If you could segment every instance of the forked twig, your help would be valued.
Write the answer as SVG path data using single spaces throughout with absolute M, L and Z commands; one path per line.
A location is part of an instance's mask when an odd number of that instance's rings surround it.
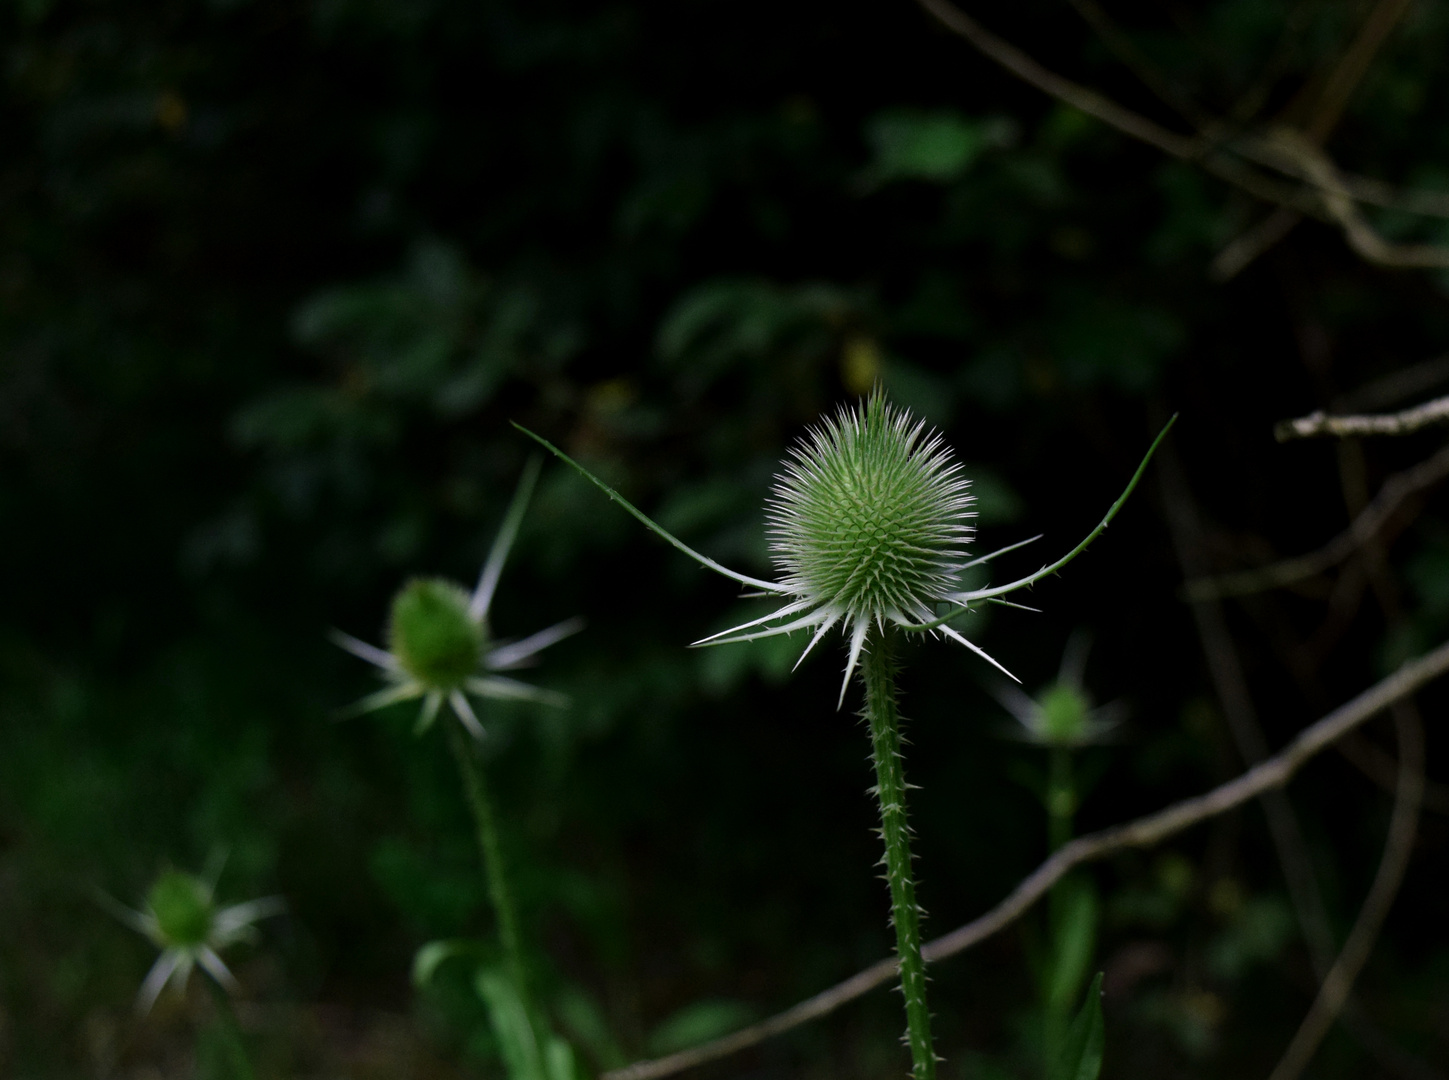
M 1376 714 L 1449 671 L 1449 641 L 1426 654 L 1401 666 L 1398 670 L 1305 729 L 1283 750 L 1215 789 L 1127 823 L 1077 838 L 1057 850 L 992 910 L 973 921 L 925 945 L 923 955 L 929 961 L 939 961 L 966 950 L 1011 924 L 1074 868 L 1125 850 L 1152 846 L 1186 829 L 1240 806 L 1286 784 L 1307 761 Z M 728 1056 L 819 1018 L 897 977 L 895 960 L 886 959 L 781 1013 L 722 1038 L 656 1060 L 639 1062 L 604 1074 L 601 1080 L 655 1080 Z
M 1281 422 L 1275 426 L 1274 433 L 1278 441 L 1283 442 L 1296 438 L 1307 438 L 1327 435 L 1338 437 L 1373 435 L 1400 435 L 1412 433 L 1429 426 L 1449 422 L 1449 394 L 1405 410 L 1387 414 L 1347 415 L 1331 416 L 1320 409 L 1303 417 Z
M 1348 528 L 1317 550 L 1258 568 L 1190 580 L 1182 587 L 1185 598 L 1192 601 L 1248 595 L 1291 584 L 1320 574 L 1350 557 L 1382 528 L 1405 501 L 1449 476 L 1449 445 L 1430 458 L 1388 479 L 1374 499 L 1353 521 Z
M 1193 162 L 1209 173 L 1264 201 L 1337 225 L 1352 250 L 1368 262 L 1387 267 L 1426 268 L 1449 266 L 1449 247 L 1422 244 L 1396 245 L 1386 240 L 1363 218 L 1350 188 L 1333 163 L 1320 154 L 1305 153 L 1301 148 L 1281 155 L 1268 155 L 1261 163 L 1294 176 L 1309 187 L 1298 188 L 1262 174 L 1225 150 L 1234 150 L 1247 158 L 1255 158 L 1252 139 L 1236 148 L 1222 124 L 1199 135 L 1184 135 L 1170 130 L 1094 90 L 1050 70 L 1021 49 L 995 35 L 948 0 L 917 0 L 918 4 L 939 23 L 1022 80 L 1062 102 L 1177 159 Z M 1251 260 L 1252 250 L 1247 248 L 1233 259 Z M 1376 193 L 1383 194 L 1374 181 L 1369 183 Z

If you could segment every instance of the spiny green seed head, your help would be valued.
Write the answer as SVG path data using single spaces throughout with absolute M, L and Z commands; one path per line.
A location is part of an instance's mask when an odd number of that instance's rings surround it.
M 1071 746 L 1087 741 L 1091 733 L 1091 706 L 1082 691 L 1068 683 L 1059 683 L 1044 693 L 1037 703 L 1040 711 L 1041 740 L 1050 745 Z
M 191 875 L 169 869 L 161 875 L 153 885 L 147 897 L 147 905 L 156 922 L 159 934 L 165 947 L 194 948 L 205 944 L 211 935 L 216 910 L 209 890 L 203 882 Z
M 479 669 L 485 644 L 483 626 L 469 612 L 470 595 L 454 583 L 439 579 L 416 579 L 407 584 L 393 600 L 389 632 L 391 651 L 407 674 L 426 690 L 449 692 L 457 689 Z
M 855 408 L 842 408 L 835 418 L 826 420 L 790 453 L 769 502 L 768 525 L 775 560 L 790 591 L 841 612 L 849 621 L 879 621 L 891 615 L 925 619 L 934 603 L 953 590 L 971 533 L 969 484 L 939 437 L 902 410 L 892 408 L 878 392 Z

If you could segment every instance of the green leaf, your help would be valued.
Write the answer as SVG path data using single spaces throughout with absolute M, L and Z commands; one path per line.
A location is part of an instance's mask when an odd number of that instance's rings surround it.
M 1063 894 L 1053 929 L 1052 964 L 1048 993 L 1049 1003 L 1064 1010 L 1079 991 L 1094 950 L 1098 915 L 1097 897 L 1090 884 L 1079 879 L 1069 879 L 1062 883 Z
M 1016 137 L 1015 124 L 1003 118 L 976 120 L 951 112 L 924 112 L 912 110 L 894 110 L 877 114 L 870 121 L 865 132 L 875 154 L 864 178 L 871 187 L 897 180 L 919 180 L 940 183 L 956 180 L 967 172 L 985 150 L 1010 144 Z
M 564 1039 L 555 1035 L 548 1035 L 545 1051 L 545 1064 L 547 1080 L 584 1080 L 585 1074 L 579 1065 L 572 1046 Z
M 1105 1031 L 1101 1005 L 1101 988 L 1104 974 L 1099 972 L 1089 987 L 1084 1004 L 1069 1029 L 1060 1056 L 1049 1071 L 1048 1080 L 1096 1080 L 1101 1071 L 1105 1041 Z
M 480 951 L 478 943 L 464 939 L 434 940 L 425 944 L 415 954 L 412 969 L 412 980 L 415 987 L 421 988 L 429 984 L 440 966 L 445 962 L 456 957 L 468 955 L 476 956 Z
M 497 969 L 484 967 L 479 969 L 475 979 L 475 986 L 488 1011 L 491 1025 L 498 1042 L 510 1080 L 555 1080 L 546 1069 L 545 1055 L 541 1052 L 539 1039 L 527 1007 L 512 980 Z
M 652 1055 L 661 1056 L 702 1043 L 737 1030 L 753 1020 L 753 1011 L 742 1002 L 726 999 L 706 999 L 690 1005 L 675 1013 L 658 1026 L 648 1039 L 648 1048 Z

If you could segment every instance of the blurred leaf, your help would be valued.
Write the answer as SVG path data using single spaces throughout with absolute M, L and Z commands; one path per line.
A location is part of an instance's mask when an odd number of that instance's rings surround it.
M 461 957 L 470 957 L 476 960 L 481 955 L 485 955 L 492 950 L 483 948 L 479 942 L 467 939 L 448 939 L 428 942 L 418 949 L 414 956 L 411 975 L 414 987 L 422 988 L 430 983 L 439 967 L 448 960 Z
M 830 285 L 781 286 L 771 282 L 739 279 L 708 282 L 684 294 L 667 313 L 657 335 L 657 352 L 666 366 L 684 373 L 686 382 L 696 393 L 733 367 L 767 362 L 820 360 L 829 349 L 837 327 L 844 323 L 852 307 L 845 291 Z
M 1228 926 L 1210 941 L 1207 954 L 1209 968 L 1219 979 L 1230 980 L 1241 979 L 1252 967 L 1275 960 L 1296 935 L 1296 925 L 1291 909 L 1282 897 L 1262 896 L 1246 900 L 1232 914 Z
M 1058 885 L 1062 895 L 1053 903 L 1054 915 L 1050 976 L 1046 998 L 1054 1007 L 1061 1007 L 1077 997 L 1095 949 L 1098 919 L 1098 904 L 1095 890 L 1087 879 L 1069 877 Z
M 678 1011 L 656 1027 L 646 1040 L 650 1055 L 662 1056 L 702 1043 L 740 1029 L 754 1019 L 754 1012 L 750 1007 L 739 1001 L 727 999 L 708 999 L 697 1002 Z
M 1103 973 L 1098 973 L 1089 986 L 1084 1004 L 1068 1030 L 1061 1055 L 1049 1074 L 1049 1080 L 1097 1080 L 1101 1070 L 1105 1044 L 1105 1031 L 1101 1004 Z
M 974 120 L 953 112 L 941 111 L 892 110 L 876 114 L 867 122 L 866 137 L 873 151 L 872 159 L 861 179 L 867 187 L 875 187 L 898 180 L 921 180 L 939 183 L 949 182 L 963 176 L 985 150 L 1012 144 L 1016 136 L 1016 124 L 1003 117 Z
M 475 975 L 475 986 L 488 1011 L 491 1025 L 500 1047 L 510 1080 L 560 1080 L 549 1069 L 557 1058 L 540 1049 L 540 1040 L 526 1006 L 511 980 L 499 969 L 483 967 Z

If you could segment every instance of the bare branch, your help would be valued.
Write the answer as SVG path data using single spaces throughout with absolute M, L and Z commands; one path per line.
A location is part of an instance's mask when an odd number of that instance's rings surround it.
M 1349 527 L 1318 550 L 1259 568 L 1191 580 L 1183 588 L 1184 598 L 1193 601 L 1248 595 L 1295 583 L 1320 574 L 1350 557 L 1379 532 L 1405 501 L 1449 476 L 1449 445 L 1430 458 L 1388 479 L 1372 502 L 1353 520 Z
M 1380 0 L 1369 15 L 1359 33 L 1327 80 L 1305 133 L 1316 143 L 1321 143 L 1337 124 L 1350 99 L 1381 48 L 1408 8 L 1410 0 Z
M 1103 43 L 1158 99 L 1200 130 L 1214 123 L 1207 113 L 1177 89 L 1137 47 L 1130 38 L 1095 0 L 1067 0 Z
M 1401 668 L 1302 731 L 1286 748 L 1221 786 L 1136 820 L 1075 839 L 1057 850 L 993 909 L 977 919 L 925 945 L 922 956 L 934 963 L 965 951 L 1014 922 L 1074 868 L 1129 849 L 1153 846 L 1184 830 L 1244 804 L 1286 784 L 1307 761 L 1376 714 L 1449 671 L 1449 641 Z M 823 1016 L 897 977 L 895 959 L 885 959 L 827 990 L 761 1022 L 714 1041 L 657 1060 L 639 1062 L 604 1074 L 601 1080 L 655 1080 L 725 1057 Z
M 1302 219 L 1302 213 L 1280 206 L 1257 224 L 1241 233 L 1221 249 L 1210 265 L 1209 273 L 1213 280 L 1223 282 L 1230 280 L 1286 236 Z
M 1449 394 L 1406 410 L 1388 414 L 1349 415 L 1331 416 L 1320 409 L 1301 418 L 1281 422 L 1275 426 L 1274 433 L 1278 441 L 1285 442 L 1295 438 L 1308 438 L 1326 435 L 1339 437 L 1373 435 L 1399 435 L 1408 434 L 1435 424 L 1449 422 Z
M 942 25 L 965 39 L 982 53 L 1027 83 L 1097 119 L 1176 158 L 1198 158 L 1203 148 L 1198 139 L 1173 132 L 1106 97 L 1046 68 L 1024 52 L 988 31 L 972 18 L 946 0 L 918 0 L 921 6 Z
M 1310 184 L 1308 190 L 1289 188 L 1220 151 L 1233 148 L 1218 135 L 1187 136 L 1170 130 L 1103 95 L 1052 71 L 1018 48 L 995 35 L 947 0 L 916 0 L 933 18 L 1022 80 L 1065 103 L 1173 157 L 1194 162 L 1209 173 L 1261 199 L 1339 226 L 1350 248 L 1369 263 L 1394 268 L 1432 268 L 1449 266 L 1449 248 L 1432 245 L 1394 245 L 1382 238 L 1363 217 L 1336 167 L 1301 135 L 1292 150 L 1280 154 L 1292 163 L 1278 166 Z
M 1393 708 L 1399 745 L 1399 775 L 1394 807 L 1382 858 L 1376 876 L 1347 940 L 1321 986 L 1316 999 L 1269 1080 L 1297 1080 L 1348 1001 L 1353 984 L 1368 959 L 1403 880 L 1412 855 L 1424 785 L 1424 750 L 1422 721 L 1411 701 L 1402 698 Z

